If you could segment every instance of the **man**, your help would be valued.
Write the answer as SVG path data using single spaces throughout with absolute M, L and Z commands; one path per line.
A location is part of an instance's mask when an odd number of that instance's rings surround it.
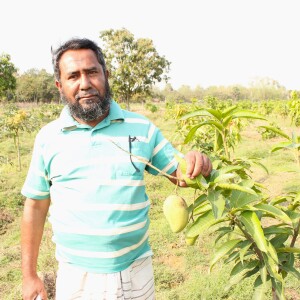
M 160 171 L 174 183 L 185 188 L 186 182 L 177 180 L 181 175 L 174 156 L 176 151 L 155 126 L 146 118 L 135 113 L 123 110 L 112 100 L 108 80 L 108 74 L 101 49 L 92 41 L 85 39 L 72 39 L 60 46 L 53 54 L 53 63 L 57 86 L 63 99 L 67 104 L 59 118 L 41 129 L 36 138 L 31 164 L 21 193 L 26 197 L 22 222 L 22 250 L 23 300 L 32 300 L 39 295 L 44 300 L 48 298 L 43 284 L 37 274 L 38 253 L 46 217 L 50 206 L 50 220 L 53 230 L 53 240 L 56 245 L 56 257 L 59 263 L 56 288 L 56 300 L 84 299 L 154 299 L 154 283 L 151 257 L 152 253 L 148 241 L 148 231 L 149 223 L 148 212 L 150 204 L 145 191 L 144 180 L 144 170 L 156 176 Z M 192 178 L 200 174 L 206 176 L 210 174 L 212 166 L 207 156 L 195 151 L 186 153 L 187 175 Z

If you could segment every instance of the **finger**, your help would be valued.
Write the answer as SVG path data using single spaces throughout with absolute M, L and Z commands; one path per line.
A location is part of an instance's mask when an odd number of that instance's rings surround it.
M 194 167 L 196 163 L 196 156 L 194 152 L 188 152 L 185 157 L 185 158 L 187 165 L 186 175 L 191 178 L 193 177 L 194 171 Z
M 199 174 L 203 174 L 203 170 L 205 163 L 204 156 L 200 153 L 196 153 L 198 154 L 194 157 L 196 157 L 196 161 L 194 166 L 193 175 L 192 173 L 193 178 L 197 177 Z
M 196 177 L 201 173 L 203 166 L 204 163 L 203 158 L 201 153 L 194 151 L 192 152 L 190 152 L 188 157 L 187 158 L 187 176 L 191 178 L 192 179 Z
M 212 164 L 210 159 L 206 156 L 204 158 L 204 164 L 202 172 L 203 176 L 205 176 L 205 177 L 209 175 L 211 173 L 212 169 Z

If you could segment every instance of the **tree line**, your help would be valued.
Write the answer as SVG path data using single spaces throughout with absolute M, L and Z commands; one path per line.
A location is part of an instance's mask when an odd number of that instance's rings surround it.
M 128 109 L 130 102 L 143 102 L 152 100 L 163 101 L 189 101 L 194 98 L 198 99 L 202 99 L 208 96 L 216 97 L 221 100 L 242 100 L 246 99 L 254 101 L 263 100 L 289 99 L 291 92 L 281 85 L 276 80 L 269 78 L 257 78 L 247 87 L 241 85 L 223 86 L 211 86 L 205 89 L 199 85 L 192 89 L 189 85 L 183 85 L 175 90 L 169 82 L 168 75 L 171 63 L 164 56 L 159 55 L 151 39 L 142 38 L 136 39 L 133 34 L 123 27 L 122 29 L 116 30 L 111 29 L 100 32 L 99 36 L 101 43 L 99 43 L 107 63 L 107 68 L 110 72 L 110 83 L 115 100 L 121 103 L 125 103 Z M 0 57 L 0 102 L 32 102 L 39 103 L 60 102 L 60 97 L 54 83 L 54 75 L 48 72 L 44 69 L 31 69 L 20 75 L 17 68 L 12 62 L 9 54 L 3 53 Z M 165 83 L 163 89 L 161 83 Z

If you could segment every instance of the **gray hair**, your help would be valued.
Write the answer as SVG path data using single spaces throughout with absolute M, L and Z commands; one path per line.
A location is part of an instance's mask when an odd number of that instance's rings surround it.
M 88 49 L 92 50 L 95 54 L 99 63 L 102 67 L 105 74 L 106 70 L 106 65 L 103 53 L 100 47 L 94 42 L 88 39 L 84 38 L 73 38 L 69 40 L 62 44 L 56 49 L 54 50 L 51 46 L 52 59 L 52 63 L 54 71 L 55 79 L 60 82 L 60 73 L 59 62 L 61 57 L 66 51 L 71 50 Z

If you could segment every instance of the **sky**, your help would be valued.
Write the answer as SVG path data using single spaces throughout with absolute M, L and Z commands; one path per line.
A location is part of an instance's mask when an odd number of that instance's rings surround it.
M 269 77 L 288 89 L 300 91 L 300 79 L 299 0 L 147 0 L 42 0 L 10 0 L 0 2 L 0 54 L 7 53 L 11 56 L 11 60 L 21 73 L 33 68 L 46 69 L 49 73 L 53 73 L 51 62 L 51 46 L 56 47 L 67 39 L 74 37 L 84 37 L 92 39 L 101 47 L 100 32 L 104 30 L 126 28 L 137 38 L 147 38 L 152 40 L 159 54 L 171 62 L 170 82 L 175 89 L 183 85 L 188 85 L 193 88 L 198 85 L 204 88 L 214 85 L 223 86 L 240 84 L 246 86 L 255 79 Z

